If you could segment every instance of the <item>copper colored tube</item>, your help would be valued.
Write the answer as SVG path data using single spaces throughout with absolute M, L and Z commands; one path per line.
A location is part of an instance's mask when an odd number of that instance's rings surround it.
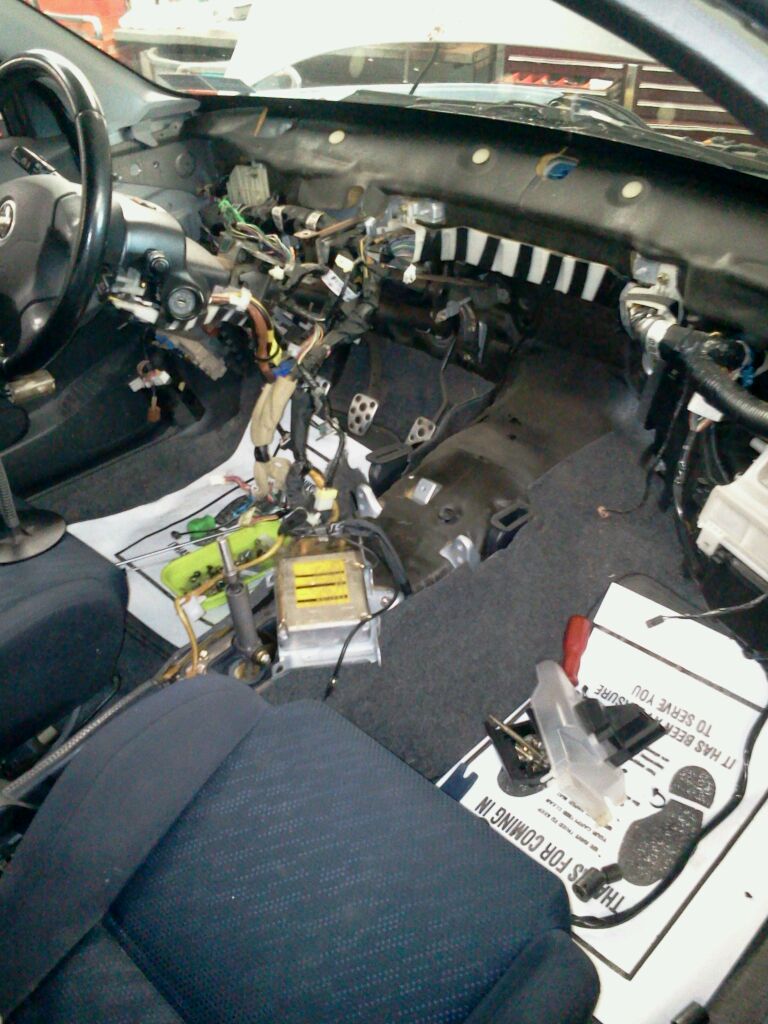
M 275 381 L 275 375 L 272 369 L 269 356 L 269 329 L 266 321 L 260 309 L 254 303 L 250 303 L 247 309 L 257 343 L 257 353 L 256 358 L 261 372 L 267 381 Z
M 271 366 L 269 354 L 269 327 L 263 314 L 255 302 L 250 302 L 247 308 L 247 312 L 251 323 L 253 334 L 256 340 L 256 358 L 260 371 L 267 381 L 272 382 L 276 379 Z M 220 306 L 229 305 L 231 301 L 230 295 L 225 293 L 211 295 L 210 304 Z

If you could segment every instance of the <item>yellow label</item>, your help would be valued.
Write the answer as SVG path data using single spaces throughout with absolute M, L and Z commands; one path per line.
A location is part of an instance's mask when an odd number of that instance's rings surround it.
M 299 561 L 294 563 L 295 599 L 298 606 L 342 604 L 348 603 L 350 599 L 345 563 L 338 559 L 311 561 Z
M 299 560 L 294 562 L 294 573 L 297 579 L 301 577 L 313 576 L 331 574 L 337 574 L 345 575 L 345 562 L 341 559 L 320 559 L 312 561 L 308 560 L 303 561 Z

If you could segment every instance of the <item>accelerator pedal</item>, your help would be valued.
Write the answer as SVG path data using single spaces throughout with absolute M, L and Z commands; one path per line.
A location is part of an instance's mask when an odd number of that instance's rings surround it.
M 411 427 L 405 441 L 406 445 L 412 446 L 423 443 L 431 439 L 437 428 L 436 422 L 424 416 L 418 416 Z

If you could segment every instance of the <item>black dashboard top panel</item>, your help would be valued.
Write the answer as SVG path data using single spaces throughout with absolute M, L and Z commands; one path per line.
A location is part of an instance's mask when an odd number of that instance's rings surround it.
M 449 113 L 347 102 L 270 100 L 269 118 L 256 134 L 261 106 L 217 97 L 203 114 L 189 122 L 187 131 L 217 140 L 224 158 L 262 160 L 275 178 L 293 188 L 304 204 L 329 209 L 345 208 L 350 187 L 375 185 L 389 193 L 436 197 L 447 203 L 450 222 L 504 235 L 607 264 L 626 276 L 633 251 L 676 264 L 682 268 L 687 309 L 722 325 L 741 330 L 757 340 L 767 338 L 764 309 L 768 299 L 768 180 L 701 160 L 551 128 Z M 578 164 L 562 181 L 542 176 L 543 157 L 566 151 Z M 487 159 L 477 164 L 472 155 L 481 147 L 491 150 Z

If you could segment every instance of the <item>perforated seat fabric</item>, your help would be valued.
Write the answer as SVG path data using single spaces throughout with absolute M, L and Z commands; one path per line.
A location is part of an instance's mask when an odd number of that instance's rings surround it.
M 122 640 L 128 592 L 124 573 L 73 536 L 67 534 L 54 548 L 32 559 L 15 564 L 0 566 L 0 757 L 109 685 Z
M 99 1022 L 114 1024 L 183 1024 L 182 1020 L 141 972 L 104 926 L 93 929 L 56 973 L 13 1017 L 14 1024 L 39 1024 L 50 1021 L 59 1024 L 85 1024 Z
M 593 968 L 567 937 L 568 905 L 562 884 L 417 774 L 324 705 L 302 701 L 263 713 L 249 734 L 208 781 L 124 889 L 96 938 L 92 932 L 13 1017 L 14 1024 L 126 1021 L 246 1024 L 448 1024 L 466 1020 L 517 964 L 526 965 L 498 1006 L 514 1006 L 515 1016 L 483 1015 L 477 1019 L 549 1023 L 586 1021 L 597 994 Z M 120 949 L 121 1006 L 144 1007 L 136 1017 L 105 1010 L 103 962 L 117 957 Z M 528 1016 L 525 1011 L 525 985 L 534 976 L 539 1002 Z M 542 989 L 548 956 L 556 964 L 551 991 Z M 108 951 L 96 956 L 95 944 Z

